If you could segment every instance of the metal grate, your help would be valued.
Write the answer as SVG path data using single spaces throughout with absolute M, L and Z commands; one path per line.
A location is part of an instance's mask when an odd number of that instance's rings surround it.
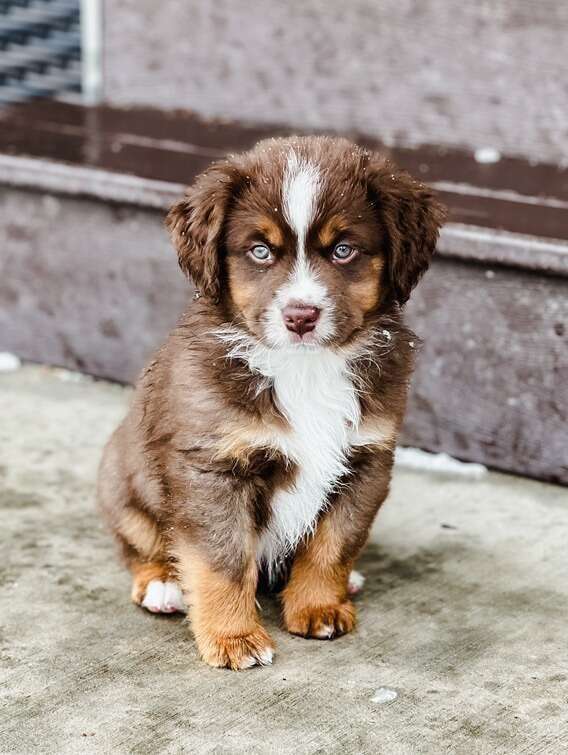
M 81 89 L 81 53 L 80 0 L 0 0 L 0 104 L 20 102 L 39 97 L 54 97 L 69 93 L 79 93 Z

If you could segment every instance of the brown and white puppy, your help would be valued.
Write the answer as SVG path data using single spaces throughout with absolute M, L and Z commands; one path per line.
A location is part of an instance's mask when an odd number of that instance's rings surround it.
M 193 278 L 199 294 L 139 380 L 130 412 L 106 446 L 100 470 L 99 503 L 122 548 L 133 577 L 132 600 L 152 611 L 171 612 L 188 607 L 199 651 L 208 664 L 236 669 L 271 663 L 274 645 L 258 619 L 255 595 L 260 578 L 282 586 L 283 624 L 293 634 L 328 639 L 352 630 L 356 615 L 349 597 L 349 576 L 378 509 L 388 493 L 396 437 L 403 417 L 416 337 L 403 324 L 400 309 L 431 260 L 444 214 L 430 190 L 376 155 L 341 139 L 311 137 L 263 141 L 254 150 L 209 167 L 171 210 L 167 219 L 182 269 Z

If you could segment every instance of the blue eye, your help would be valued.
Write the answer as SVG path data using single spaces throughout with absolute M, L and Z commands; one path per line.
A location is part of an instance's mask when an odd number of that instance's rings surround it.
M 332 255 L 332 259 L 337 262 L 341 263 L 345 263 L 351 261 L 358 253 L 356 249 L 349 245 L 344 243 L 340 243 L 335 246 Z
M 266 262 L 271 260 L 272 254 L 269 248 L 265 245 L 261 244 L 257 244 L 250 249 L 248 253 L 255 261 L 262 262 Z

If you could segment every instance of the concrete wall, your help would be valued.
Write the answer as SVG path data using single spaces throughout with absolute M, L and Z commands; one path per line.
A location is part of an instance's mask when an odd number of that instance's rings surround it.
M 504 152 L 555 162 L 568 153 L 568 121 L 566 117 L 566 31 L 568 27 L 568 4 L 562 0 L 484 0 L 466 3 L 455 0 L 291 0 L 276 3 L 269 0 L 161 0 L 105 0 L 105 97 L 108 102 L 191 109 L 205 116 L 328 129 L 355 130 L 390 141 L 454 144 L 472 146 L 492 145 Z
M 501 267 L 437 258 L 407 306 L 408 321 L 424 341 L 413 382 L 404 435 L 407 443 L 533 476 L 568 482 L 568 279 Z
M 10 351 L 30 360 L 68 367 L 101 376 L 126 381 L 135 379 L 152 350 L 174 324 L 190 295 L 190 287 L 178 268 L 174 250 L 169 243 L 161 212 L 39 193 L 0 188 L 0 351 Z

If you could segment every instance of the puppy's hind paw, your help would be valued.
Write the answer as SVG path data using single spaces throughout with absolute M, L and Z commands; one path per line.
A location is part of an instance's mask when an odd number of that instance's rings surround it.
M 364 585 L 365 581 L 365 576 L 356 570 L 351 570 L 348 581 L 348 594 L 353 595 L 358 594 L 362 589 Z
M 141 603 L 142 607 L 153 613 L 167 613 L 186 612 L 186 608 L 181 591 L 177 583 L 170 581 L 163 582 L 159 580 L 151 580 L 147 585 L 144 597 Z

